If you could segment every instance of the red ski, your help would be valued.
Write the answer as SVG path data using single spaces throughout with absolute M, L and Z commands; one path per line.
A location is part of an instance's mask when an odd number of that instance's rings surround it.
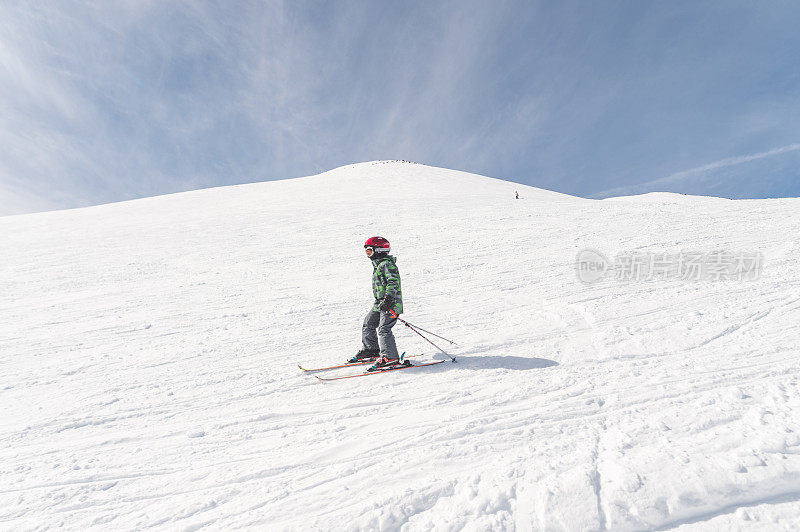
M 302 370 L 306 372 L 315 372 L 336 369 L 349 367 L 354 366 L 358 366 L 367 364 L 371 364 L 375 362 L 375 357 L 370 359 L 365 359 L 362 361 L 351 363 L 347 363 L 339 365 L 317 368 L 306 368 L 300 365 L 297 366 Z M 423 354 L 419 354 L 417 355 L 410 355 L 405 357 L 406 359 L 418 357 L 423 356 Z
M 391 366 L 386 369 L 381 369 L 370 372 L 366 372 L 350 375 L 325 378 L 314 375 L 317 379 L 323 381 L 328 381 L 359 377 L 382 374 L 387 372 L 408 369 L 421 367 L 439 364 L 446 361 L 444 360 L 440 360 L 438 361 L 421 364 L 411 364 L 405 365 Z

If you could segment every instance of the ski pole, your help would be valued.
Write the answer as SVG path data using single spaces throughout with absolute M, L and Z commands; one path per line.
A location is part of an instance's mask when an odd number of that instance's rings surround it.
M 416 325 L 399 318 L 394 311 L 389 309 L 393 316 L 406 325 L 427 333 L 448 342 L 452 345 L 459 345 L 453 341 L 436 334 L 430 331 L 428 331 Z
M 412 327 L 419 330 L 427 333 L 448 342 L 452 345 L 458 345 L 457 343 L 453 341 L 431 332 L 424 329 L 416 325 L 403 320 L 398 317 L 399 320 L 408 326 Z
M 408 322 L 400 318 L 393 309 L 389 309 L 389 313 L 395 318 L 397 319 L 407 327 L 420 336 L 437 349 L 443 353 L 450 358 L 452 362 L 456 362 L 456 358 L 445 351 L 439 347 L 426 337 L 419 332 L 415 327 Z M 432 332 L 428 334 L 433 334 Z

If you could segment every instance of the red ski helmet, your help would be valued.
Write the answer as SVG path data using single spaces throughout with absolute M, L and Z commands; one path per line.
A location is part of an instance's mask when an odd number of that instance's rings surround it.
M 390 253 L 390 244 L 388 240 L 384 238 L 379 236 L 369 238 L 364 245 L 365 249 L 368 248 L 372 248 L 375 253 Z

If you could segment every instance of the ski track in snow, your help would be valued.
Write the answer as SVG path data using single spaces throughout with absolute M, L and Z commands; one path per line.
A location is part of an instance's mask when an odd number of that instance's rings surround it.
M 207 190 L 76 210 L 0 218 L 0 241 L 7 256 L 0 269 L 4 299 L 0 304 L 0 529 L 213 529 L 228 528 L 395 530 L 626 530 L 786 529 L 800 527 L 800 432 L 798 231 L 800 200 L 726 200 L 668 195 L 595 202 L 459 172 L 391 162 L 354 165 L 313 177 Z M 388 237 L 398 258 L 408 320 L 458 341 L 458 362 L 364 378 L 321 383 L 295 366 L 341 362 L 358 348 L 361 321 L 370 304 L 370 266 L 360 246 L 373 233 Z M 604 281 L 587 286 L 576 279 L 574 259 L 583 247 L 604 252 L 759 251 L 765 255 L 764 274 L 756 281 Z M 400 325 L 395 328 L 400 350 L 442 359 L 421 339 Z

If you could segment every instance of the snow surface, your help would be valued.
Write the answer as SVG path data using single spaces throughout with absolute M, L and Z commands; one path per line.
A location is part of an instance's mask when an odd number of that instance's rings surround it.
M 205 190 L 82 209 L 0 218 L 0 289 L 0 529 L 218 529 L 222 528 L 436 530 L 767 530 L 800 528 L 800 280 L 800 199 L 731 201 L 674 195 L 594 201 L 459 172 L 393 161 L 352 165 L 313 177 Z M 296 366 L 341 362 L 359 347 L 361 321 L 371 302 L 370 267 L 361 243 L 376 233 L 391 239 L 402 277 L 407 320 L 457 341 L 458 362 L 324 384 Z M 761 251 L 767 262 L 757 281 L 603 281 L 589 286 L 576 279 L 575 256 L 584 247 L 604 252 Z M 397 326 L 399 349 L 427 360 L 442 358 L 410 330 Z

